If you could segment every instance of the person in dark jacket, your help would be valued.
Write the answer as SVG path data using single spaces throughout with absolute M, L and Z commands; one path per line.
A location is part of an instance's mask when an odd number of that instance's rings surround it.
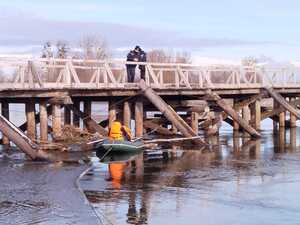
M 140 48 L 138 49 L 140 49 L 139 54 L 139 62 L 146 62 L 147 60 L 147 56 L 145 52 Z M 145 65 L 139 65 L 141 79 L 145 80 Z M 138 45 L 137 47 L 139 47 Z
M 127 54 L 127 61 L 132 62 L 145 62 L 147 61 L 147 57 L 145 52 L 138 46 L 137 46 Z M 136 64 L 128 64 L 127 66 L 126 64 L 128 78 L 128 82 L 134 82 Z M 141 79 L 144 79 L 145 81 L 145 65 L 139 65 Z
M 138 62 L 140 57 L 139 52 L 139 48 L 136 48 L 139 46 L 136 46 L 135 49 L 130 51 L 127 55 L 127 61 L 130 62 Z M 135 73 L 136 65 L 137 64 L 126 64 L 127 74 L 128 78 L 128 82 L 130 83 L 134 82 Z

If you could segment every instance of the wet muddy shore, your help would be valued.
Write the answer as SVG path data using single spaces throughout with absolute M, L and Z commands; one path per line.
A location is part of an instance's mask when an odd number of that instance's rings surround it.
M 68 163 L 60 163 L 32 162 L 24 159 L 22 154 L 17 152 L 11 153 L 7 156 L 1 151 L 0 166 L 0 224 L 6 225 L 29 224 L 45 224 L 49 225 L 66 224 L 99 224 L 97 218 L 90 205 L 86 202 L 86 198 L 77 188 L 76 181 L 80 174 L 86 170 L 89 166 L 88 164 Z

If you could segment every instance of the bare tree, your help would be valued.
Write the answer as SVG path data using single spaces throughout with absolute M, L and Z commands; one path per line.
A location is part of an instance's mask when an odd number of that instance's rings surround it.
M 256 65 L 258 61 L 257 58 L 249 56 L 250 57 L 244 57 L 241 62 L 241 63 L 243 66 L 247 66 L 251 67 Z
M 147 60 L 148 62 L 161 63 L 191 63 L 191 55 L 187 52 L 175 52 L 171 50 L 167 51 L 162 49 L 153 49 L 147 53 Z M 163 79 L 165 83 L 174 83 L 175 81 L 175 72 L 173 71 L 164 71 L 162 80 Z M 191 74 L 190 77 L 194 77 Z
M 42 58 L 52 58 L 53 56 L 53 50 L 52 45 L 50 41 L 48 41 L 44 44 L 42 52 Z
M 182 52 L 180 51 L 174 53 L 172 50 L 167 51 L 162 49 L 153 49 L 147 53 L 147 60 L 148 62 L 165 63 L 191 63 L 191 54 L 187 52 L 183 51 Z
M 79 46 L 80 46 L 82 53 L 82 58 L 87 59 L 95 59 L 102 60 L 106 59 L 110 57 L 110 55 L 106 41 L 102 38 L 97 36 L 86 36 L 80 40 Z
M 58 40 L 60 41 L 57 41 L 56 45 L 57 51 L 56 56 L 57 54 L 57 58 L 61 58 L 63 59 L 67 58 L 68 52 L 69 54 L 70 49 L 67 42 L 62 40 Z

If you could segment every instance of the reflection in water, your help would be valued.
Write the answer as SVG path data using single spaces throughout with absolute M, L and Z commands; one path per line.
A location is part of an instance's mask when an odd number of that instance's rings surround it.
M 284 224 L 288 220 L 290 224 L 298 224 L 300 216 L 299 210 L 300 204 L 300 196 L 292 194 L 298 191 L 300 183 L 300 155 L 297 149 L 297 129 L 292 129 L 273 137 L 273 133 L 265 133 L 262 139 L 251 139 L 242 135 L 221 138 L 227 138 L 228 145 L 215 137 L 209 140 L 213 148 L 202 151 L 175 146 L 171 149 L 154 152 L 147 152 L 135 156 L 131 156 L 123 162 L 114 162 L 106 164 L 100 164 L 94 172 L 92 182 L 82 184 L 88 197 L 103 217 L 104 224 L 110 224 L 110 220 L 117 224 L 197 224 L 201 223 L 210 225 L 225 224 Z M 107 173 L 109 180 L 103 179 Z

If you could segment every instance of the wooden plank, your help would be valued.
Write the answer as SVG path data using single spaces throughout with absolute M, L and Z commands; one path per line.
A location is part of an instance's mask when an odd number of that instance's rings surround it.
M 159 109 L 163 115 L 178 128 L 179 131 L 186 137 L 190 137 L 197 136 L 193 129 L 181 118 L 180 117 L 169 105 L 164 102 L 162 98 L 155 93 L 150 87 L 146 86 L 146 85 L 145 81 L 141 80 L 140 79 L 139 85 L 144 94 L 153 105 L 157 107 L 158 111 Z M 198 140 L 197 138 L 197 144 L 206 144 L 202 139 Z
M 291 113 L 299 119 L 300 119 L 300 112 L 286 101 L 280 94 L 273 90 L 275 89 L 272 88 L 265 88 L 265 89 L 269 94 L 269 95 L 277 101 L 280 105 L 281 106 L 285 109 Z
M 72 63 L 72 62 L 69 61 L 67 64 L 67 65 L 66 69 L 69 70 L 76 84 L 79 84 L 80 82 L 79 78 L 75 69 Z
M 210 97 L 215 100 L 218 105 L 229 115 L 231 116 L 233 120 L 234 120 L 247 132 L 252 136 L 258 138 L 262 136 L 253 128 L 242 118 L 237 113 L 234 109 L 223 100 L 220 96 L 213 92 L 209 94 Z

